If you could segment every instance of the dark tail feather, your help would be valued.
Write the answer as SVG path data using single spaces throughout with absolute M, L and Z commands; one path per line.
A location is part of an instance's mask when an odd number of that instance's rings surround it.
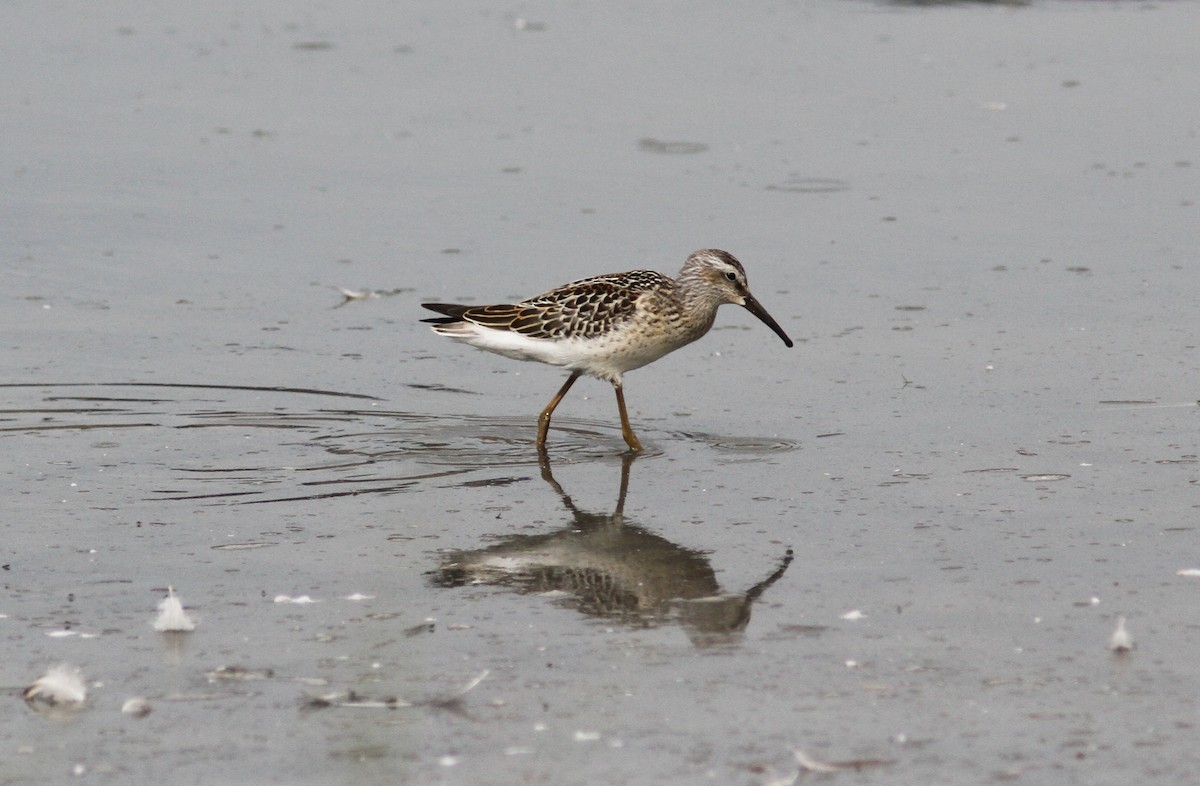
M 463 315 L 470 307 L 465 305 L 438 303 L 421 303 L 422 307 L 446 316 L 424 319 L 420 320 L 424 323 L 439 325 L 442 324 L 448 324 L 461 321 Z

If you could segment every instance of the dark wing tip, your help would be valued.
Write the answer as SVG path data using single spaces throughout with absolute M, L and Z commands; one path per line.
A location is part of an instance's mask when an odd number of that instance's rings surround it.
M 420 303 L 423 308 L 448 316 L 459 316 L 467 310 L 471 307 L 457 304 L 437 303 Z
M 421 303 L 422 307 L 443 315 L 443 316 L 424 319 L 420 322 L 436 325 L 442 325 L 454 323 L 462 320 L 464 314 L 470 307 L 456 304 L 434 303 Z

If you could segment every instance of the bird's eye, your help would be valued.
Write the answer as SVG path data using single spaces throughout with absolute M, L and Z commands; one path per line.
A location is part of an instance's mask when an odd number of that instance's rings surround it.
M 737 278 L 736 273 L 732 271 L 725 272 L 725 278 L 731 282 L 736 282 Z

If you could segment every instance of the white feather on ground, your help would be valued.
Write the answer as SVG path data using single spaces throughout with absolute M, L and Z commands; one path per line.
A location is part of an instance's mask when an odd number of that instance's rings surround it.
M 39 702 L 49 705 L 58 706 L 68 705 L 75 706 L 81 705 L 86 701 L 87 689 L 79 669 L 63 663 L 50 669 L 24 690 L 23 695 L 26 702 L 32 704 Z
M 1134 647 L 1134 642 L 1132 636 L 1126 628 L 1126 620 L 1124 616 L 1119 616 L 1117 620 L 1116 627 L 1110 639 L 1108 647 L 1112 651 L 1118 653 L 1123 653 L 1130 652 Z
M 159 613 L 153 624 L 155 630 L 161 632 L 192 632 L 196 627 L 195 623 L 185 611 L 181 601 L 174 593 L 173 588 L 168 586 L 168 595 L 159 602 L 158 607 Z
M 123 703 L 121 711 L 125 714 L 135 718 L 142 718 L 149 714 L 153 710 L 147 700 L 141 697 L 131 697 Z
M 281 594 L 274 597 L 274 603 L 279 604 L 297 604 L 301 605 L 317 603 L 321 601 L 312 599 L 309 595 L 303 595 L 296 597 Z

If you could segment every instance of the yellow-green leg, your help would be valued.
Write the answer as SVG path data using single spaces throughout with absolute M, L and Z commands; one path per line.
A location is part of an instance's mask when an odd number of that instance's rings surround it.
M 615 382 L 613 383 L 618 405 L 623 437 L 632 452 L 637 453 L 643 451 L 643 447 L 632 429 L 630 425 L 623 394 L 623 386 L 619 383 Z
M 541 412 L 538 419 L 537 447 L 544 449 L 548 433 L 549 426 L 552 414 L 563 398 L 581 374 L 581 372 L 573 372 L 549 403 Z

